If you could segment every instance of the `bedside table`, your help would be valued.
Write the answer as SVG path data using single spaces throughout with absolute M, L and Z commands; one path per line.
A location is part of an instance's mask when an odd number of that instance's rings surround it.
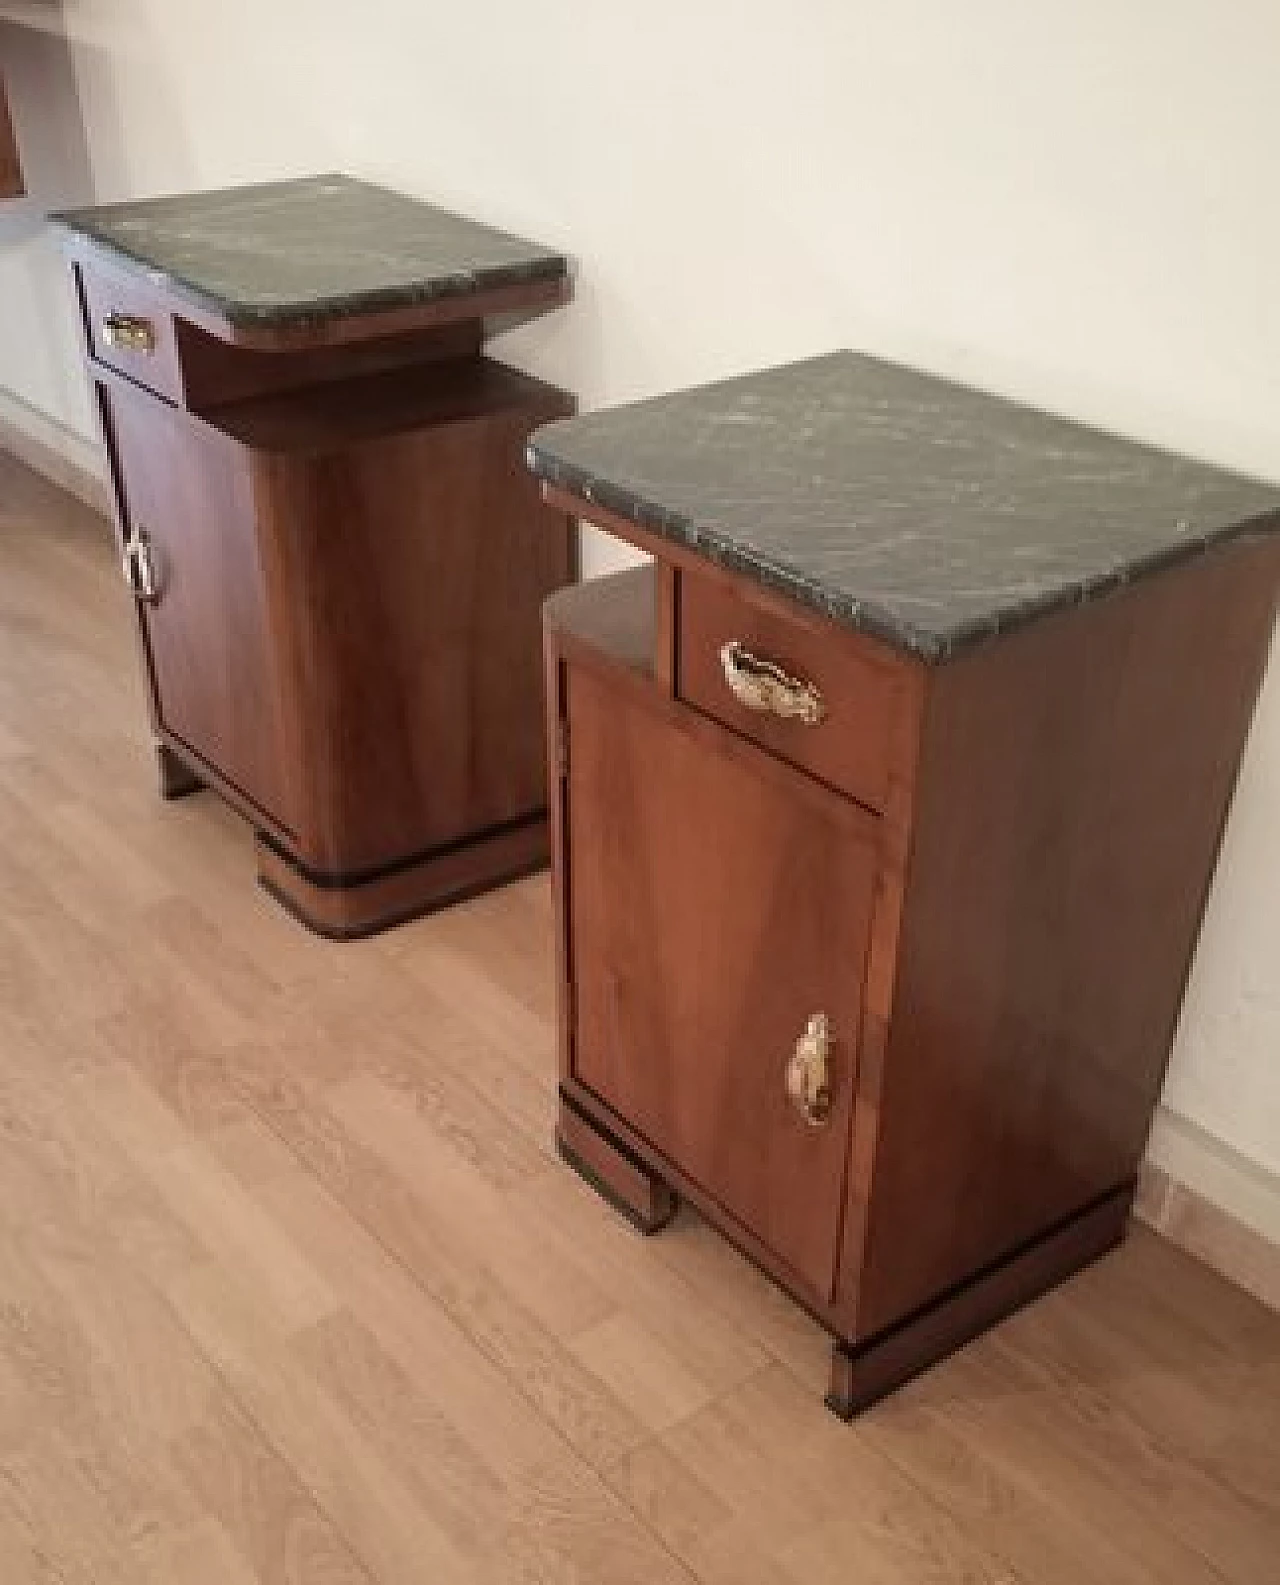
M 570 520 L 543 507 L 520 461 L 529 430 L 574 408 L 569 395 L 484 357 L 485 334 L 568 299 L 567 263 L 559 254 L 373 186 L 335 175 L 119 205 L 62 215 L 83 318 L 85 349 L 114 483 L 122 566 L 135 609 L 165 795 L 212 786 L 255 826 L 261 883 L 313 930 L 338 938 L 365 934 L 545 863 L 547 840 L 541 733 L 539 611 L 544 597 L 576 576 L 576 544 Z
M 834 1337 L 829 1406 L 848 1417 L 1122 1238 L 1272 631 L 1280 569 L 1280 491 L 869 358 L 840 354 L 541 428 L 527 454 L 549 501 L 652 553 L 654 565 L 557 594 L 545 614 L 560 993 L 560 1152 L 647 1231 L 659 1229 L 683 1195 L 807 1308 Z

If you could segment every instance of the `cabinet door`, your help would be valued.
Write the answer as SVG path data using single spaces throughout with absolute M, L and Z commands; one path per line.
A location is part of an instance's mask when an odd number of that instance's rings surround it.
M 834 1286 L 877 855 L 875 818 L 708 723 L 694 721 L 587 671 L 572 669 L 567 684 L 569 751 L 567 818 L 575 1076 L 790 1268 L 818 1302 L 829 1300 Z M 832 1094 L 829 1116 L 817 1126 L 801 1115 L 787 1094 L 787 1064 L 810 1019 L 824 1013 L 830 1029 Z
M 149 541 L 156 577 L 155 598 L 138 602 L 151 673 L 157 719 L 163 727 L 212 765 L 237 791 L 287 829 L 290 825 L 276 671 L 256 528 L 249 455 L 232 440 L 149 395 L 117 386 L 102 390 L 105 423 L 115 464 L 124 534 Z

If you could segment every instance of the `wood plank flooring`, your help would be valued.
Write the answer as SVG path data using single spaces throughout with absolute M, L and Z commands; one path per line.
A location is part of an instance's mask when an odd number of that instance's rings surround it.
M 207 794 L 170 806 L 157 800 L 127 604 L 101 520 L 0 458 L 0 1581 L 5 1585 L 430 1585 L 477 1581 L 763 1584 L 1261 1584 L 1280 1580 L 1280 1318 L 1141 1229 L 1118 1253 L 848 1427 L 824 1412 L 825 1340 L 779 1293 L 687 1211 L 659 1238 L 641 1240 L 553 1157 L 553 979 L 545 876 L 368 942 L 334 946 L 308 936 L 254 889 L 250 833 Z

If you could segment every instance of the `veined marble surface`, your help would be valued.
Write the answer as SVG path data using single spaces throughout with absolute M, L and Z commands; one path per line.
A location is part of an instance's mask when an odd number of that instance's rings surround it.
M 1035 617 L 1094 597 L 1235 536 L 1280 528 L 1280 488 L 1113 436 L 912 370 L 849 352 L 839 353 L 552 424 L 534 432 L 526 458 L 536 476 L 926 661 L 937 661 Z
M 346 176 L 327 175 L 70 211 L 53 217 L 67 230 L 90 238 L 164 286 L 175 288 L 239 325 L 274 326 L 308 324 L 531 280 L 566 276 L 568 265 L 563 255 L 428 204 Z

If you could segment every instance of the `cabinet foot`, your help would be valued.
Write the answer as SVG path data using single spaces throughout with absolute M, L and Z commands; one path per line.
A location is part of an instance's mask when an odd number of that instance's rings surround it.
M 259 885 L 307 928 L 330 939 L 349 940 L 364 937 L 529 874 L 545 865 L 549 856 L 546 812 L 539 811 L 464 839 L 369 871 L 339 875 L 313 871 L 260 832 L 256 841 Z
M 1041 1295 L 1122 1241 L 1136 1184 L 1130 1180 L 1005 1260 L 995 1264 L 898 1325 L 855 1345 L 834 1344 L 827 1407 L 846 1421 L 973 1339 L 976 1335 Z
M 160 794 L 166 800 L 180 799 L 200 790 L 204 784 L 194 772 L 165 744 L 156 741 L 155 746 Z
M 556 1135 L 557 1150 L 563 1160 L 646 1235 L 657 1232 L 672 1219 L 679 1203 L 669 1186 L 634 1156 L 627 1146 L 609 1136 L 598 1124 L 587 1118 L 561 1090 Z

